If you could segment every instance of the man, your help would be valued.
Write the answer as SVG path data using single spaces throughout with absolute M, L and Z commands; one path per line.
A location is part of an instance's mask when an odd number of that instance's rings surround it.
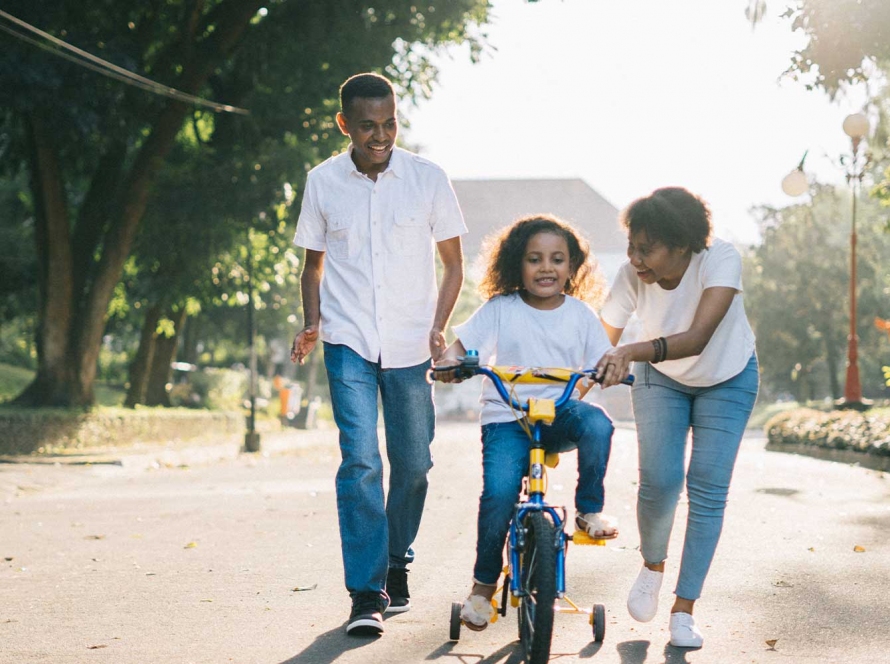
M 445 349 L 444 332 L 464 280 L 461 238 L 466 229 L 454 192 L 445 173 L 437 165 L 395 146 L 398 129 L 395 95 L 391 83 L 382 76 L 365 72 L 349 78 L 340 88 L 340 111 L 336 118 L 340 131 L 352 140 L 347 151 L 320 164 L 309 173 L 294 243 L 307 249 L 301 281 L 305 326 L 295 337 L 290 358 L 301 364 L 321 335 L 342 459 L 335 481 L 346 587 L 352 598 L 352 611 L 345 631 L 353 635 L 376 635 L 384 632 L 382 613 L 407 611 L 410 607 L 407 573 L 427 491 L 435 416 L 431 388 L 425 373 Z M 382 463 L 377 436 L 377 394 L 381 396 L 390 473 L 388 494 L 384 503 Z M 436 289 L 434 243 L 444 267 L 441 283 Z

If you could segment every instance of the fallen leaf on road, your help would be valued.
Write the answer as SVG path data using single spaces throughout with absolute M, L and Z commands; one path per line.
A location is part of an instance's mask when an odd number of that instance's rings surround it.
M 813 552 L 815 552 L 815 548 L 814 547 L 810 547 L 809 546 L 808 551 Z
M 783 580 L 778 580 L 780 581 L 777 581 L 772 584 L 774 587 L 787 588 L 793 587 L 793 584 Z
M 771 648 L 774 648 L 778 640 L 779 639 L 770 639 L 765 641 L 766 645 L 767 645 Z
M 202 602 L 207 603 L 211 603 L 214 601 L 211 599 L 203 599 L 199 601 Z
M 865 552 L 866 550 L 864 547 L 857 545 L 855 547 L 854 545 L 853 551 L 859 553 Z
M 198 546 L 197 542 L 193 541 L 188 543 L 182 548 L 187 549 L 195 548 Z
M 293 592 L 309 591 L 314 590 L 317 588 L 317 583 L 310 586 L 299 586 L 292 589 Z
M 94 645 L 86 647 L 89 649 L 98 649 L 107 648 L 108 646 L 104 644 L 100 644 L 102 645 Z
M 10 561 L 14 560 L 14 557 L 6 557 L 3 559 L 7 562 L 11 562 Z
M 105 535 L 89 535 L 84 537 L 84 539 L 89 540 L 103 540 L 105 539 Z

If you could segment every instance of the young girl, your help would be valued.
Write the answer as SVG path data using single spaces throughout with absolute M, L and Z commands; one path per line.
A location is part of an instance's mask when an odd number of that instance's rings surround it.
M 596 314 L 582 300 L 599 288 L 587 245 L 570 226 L 551 216 L 537 215 L 518 220 L 501 235 L 494 249 L 480 291 L 488 300 L 465 323 L 454 328 L 457 339 L 447 350 L 437 366 L 447 366 L 468 349 L 477 349 L 481 364 L 547 367 L 590 368 L 612 347 Z M 472 589 L 460 616 L 469 629 L 484 630 L 493 614 L 491 602 L 503 565 L 502 553 L 511 518 L 529 462 L 529 439 L 509 406 L 503 402 L 490 380 L 484 379 L 482 397 L 483 490 L 479 506 L 477 552 Z M 604 498 L 603 482 L 610 451 L 613 424 L 600 407 L 579 400 L 580 395 L 559 409 L 554 423 L 544 428 L 541 436 L 547 450 L 561 452 L 577 448 L 579 474 L 575 500 L 577 526 L 597 538 L 613 538 L 618 534 L 614 521 L 602 514 Z M 516 399 L 523 403 L 528 397 L 557 398 L 564 388 L 558 385 L 516 385 Z M 445 382 L 456 382 L 448 374 Z

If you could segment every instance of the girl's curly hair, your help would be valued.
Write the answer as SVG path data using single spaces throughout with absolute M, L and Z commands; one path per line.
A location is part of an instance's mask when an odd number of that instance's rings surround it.
M 570 276 L 566 283 L 564 293 L 596 305 L 603 300 L 605 281 L 585 239 L 569 224 L 549 214 L 536 214 L 519 219 L 486 242 L 486 250 L 489 256 L 486 272 L 479 286 L 480 295 L 487 300 L 498 295 L 505 295 L 523 291 L 522 274 L 522 264 L 528 242 L 536 234 L 549 233 L 564 237 L 569 249 Z

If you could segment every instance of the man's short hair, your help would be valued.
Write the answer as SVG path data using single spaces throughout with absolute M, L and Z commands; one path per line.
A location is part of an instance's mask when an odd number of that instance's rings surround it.
M 340 86 L 340 105 L 342 113 L 347 114 L 354 98 L 370 98 L 379 99 L 394 96 L 394 90 L 391 82 L 384 76 L 370 72 L 353 75 Z

